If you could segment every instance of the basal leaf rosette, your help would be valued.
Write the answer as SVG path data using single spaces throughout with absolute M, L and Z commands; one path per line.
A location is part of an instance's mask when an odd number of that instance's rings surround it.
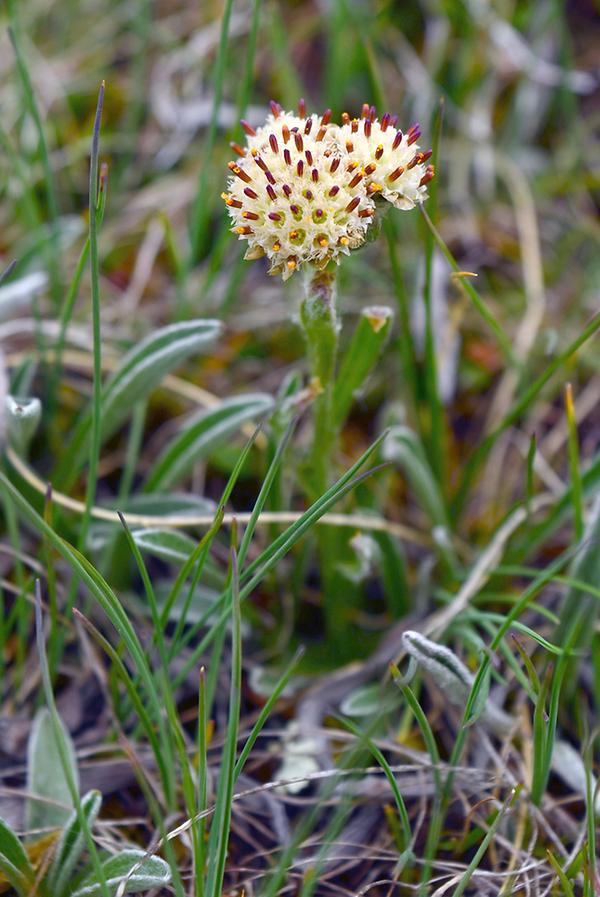
M 308 115 L 302 100 L 297 115 L 283 111 L 277 103 L 271 102 L 271 112 L 264 125 L 256 130 L 242 120 L 247 145 L 231 144 L 238 158 L 228 164 L 231 172 L 227 193 L 223 193 L 233 224 L 233 232 L 249 243 L 245 258 L 253 260 L 267 255 L 270 262 L 269 274 L 281 274 L 284 280 L 307 262 L 321 269 L 357 248 L 364 242 L 377 213 L 377 201 L 384 200 L 401 209 L 411 209 L 427 197 L 426 183 L 434 176 L 433 167 L 425 165 L 431 153 L 421 153 L 416 144 L 419 135 L 418 124 L 404 134 L 395 127 L 395 119 L 387 112 L 379 122 L 373 107 L 365 106 L 360 121 L 344 114 L 341 125 L 331 122 L 329 109 L 322 116 Z

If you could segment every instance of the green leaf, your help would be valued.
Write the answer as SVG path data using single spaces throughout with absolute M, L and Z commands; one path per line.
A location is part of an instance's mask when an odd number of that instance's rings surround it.
M 74 810 L 65 826 L 58 843 L 53 861 L 47 875 L 47 885 L 53 897 L 61 897 L 66 891 L 77 863 L 85 846 L 85 834 L 83 830 L 76 810 Z M 87 793 L 81 800 L 81 808 L 90 829 L 97 817 L 102 803 L 102 794 L 95 790 Z
M 137 494 L 129 497 L 124 507 L 119 508 L 126 517 L 130 513 L 153 516 L 164 516 L 166 521 L 171 516 L 181 517 L 186 516 L 191 517 L 208 514 L 213 515 L 216 511 L 216 503 L 210 499 L 202 496 L 172 491 L 166 493 L 154 492 L 150 494 Z
M 16 834 L 12 830 L 7 823 L 0 819 L 0 870 L 16 891 L 23 896 L 29 893 L 35 877 L 35 873 L 24 849 Z
M 27 789 L 30 795 L 26 805 L 26 824 L 28 829 L 43 829 L 62 828 L 70 817 L 73 804 L 68 782 L 62 764 L 51 715 L 47 708 L 41 708 L 34 719 L 28 745 L 27 772 Z M 78 784 L 79 778 L 74 746 L 68 733 L 63 726 L 62 735 L 73 779 Z
M 180 365 L 201 348 L 219 336 L 222 328 L 221 322 L 210 319 L 197 319 L 169 325 L 153 332 L 126 354 L 118 368 L 108 380 L 103 390 L 102 404 L 103 426 L 103 437 L 110 435 L 128 415 L 132 406 L 139 400 L 149 395 L 169 372 Z
M 167 326 L 152 332 L 125 355 L 116 371 L 107 380 L 102 391 L 102 442 L 110 437 L 129 415 L 135 403 L 146 397 L 158 386 L 165 376 L 217 337 L 221 331 L 221 322 L 210 319 L 196 319 Z M 91 414 L 88 408 L 79 421 L 68 448 L 64 454 L 55 476 L 55 482 L 69 482 L 84 457 L 84 449 L 91 427 Z
M 596 596 L 587 592 L 582 585 L 569 587 L 561 613 L 561 621 L 556 630 L 553 641 L 563 647 L 569 644 L 570 649 L 586 647 L 592 638 L 600 606 Z M 600 552 L 598 548 L 600 541 L 600 492 L 598 492 L 593 503 L 588 522 L 581 541 L 579 550 L 569 572 L 570 577 L 593 586 L 600 585 Z
M 169 883 L 171 879 L 171 872 L 169 866 L 162 858 L 154 856 L 147 856 L 144 851 L 137 849 L 127 849 L 103 862 L 102 867 L 108 887 L 115 892 L 122 880 L 127 879 L 123 893 L 137 892 L 159 887 Z M 93 875 L 89 875 L 72 893 L 70 897 L 102 897 L 102 888 L 94 879 Z
M 193 624 L 202 621 L 207 623 L 215 618 L 217 614 L 215 606 L 223 587 L 223 582 L 219 589 L 201 584 L 196 584 L 191 595 L 186 592 L 178 594 L 175 601 L 169 601 L 172 584 L 170 580 L 156 582 L 155 588 L 157 605 L 162 615 L 166 608 L 166 618 L 173 623 L 177 623 L 184 613 L 186 623 Z
M 242 395 L 224 400 L 219 406 L 201 412 L 190 420 L 185 427 L 166 447 L 157 460 L 145 485 L 146 492 L 167 488 L 177 481 L 181 481 L 196 463 L 225 441 L 248 420 L 257 420 L 270 411 L 274 404 L 271 396 L 259 393 Z
M 368 376 L 373 369 L 388 337 L 393 319 L 393 311 L 385 306 L 372 306 L 364 309 L 355 330 L 349 347 L 340 366 L 333 392 L 333 419 L 336 427 L 341 427 L 346 418 L 356 392 L 362 388 Z
M 388 690 L 383 694 L 380 682 L 358 688 L 346 697 L 339 706 L 342 714 L 353 717 L 363 717 L 391 710 L 398 706 L 401 701 L 400 694 Z
M 482 676 L 477 683 L 477 688 L 474 695 L 473 701 L 469 703 L 469 709 L 468 718 L 465 718 L 464 725 L 469 726 L 473 725 L 480 717 L 485 710 L 488 704 L 489 694 L 491 679 L 491 668 L 488 664 L 485 669 Z
M 140 549 L 171 563 L 184 563 L 196 547 L 197 541 L 184 533 L 167 528 L 155 527 L 146 529 L 135 530 L 132 534 L 135 542 Z

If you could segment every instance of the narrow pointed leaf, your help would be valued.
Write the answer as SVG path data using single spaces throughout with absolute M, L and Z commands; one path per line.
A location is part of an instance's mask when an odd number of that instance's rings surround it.
M 12 830 L 7 823 L 0 819 L 0 871 L 16 891 L 21 895 L 28 893 L 35 876 L 35 874 L 24 849 L 16 834 Z
M 77 863 L 85 846 L 85 836 L 76 809 L 72 814 L 64 828 L 57 846 L 55 855 L 47 876 L 48 887 L 53 897 L 62 897 L 66 892 Z M 81 808 L 90 829 L 97 817 L 102 803 L 102 796 L 100 792 L 95 790 L 87 793 L 81 800 Z
M 342 361 L 333 391 L 333 416 L 336 427 L 342 426 L 349 412 L 355 393 L 361 389 L 376 363 L 389 334 L 393 318 L 393 311 L 385 306 L 371 306 L 363 309 L 348 349 Z
M 103 435 L 106 439 L 129 414 L 132 406 L 139 400 L 149 395 L 167 374 L 220 335 L 222 326 L 219 321 L 198 319 L 170 325 L 153 332 L 126 354 L 117 370 L 108 380 L 103 390 L 102 408 L 103 418 Z
M 51 716 L 47 708 L 42 708 L 35 717 L 28 745 L 27 774 L 27 789 L 30 795 L 26 807 L 26 824 L 28 829 L 62 828 L 70 817 L 73 804 L 71 794 L 62 763 Z M 62 734 L 73 779 L 78 784 L 79 779 L 74 746 L 68 733 L 64 727 Z
M 222 444 L 246 422 L 250 420 L 258 420 L 270 411 L 274 404 L 271 396 L 261 393 L 242 395 L 227 399 L 216 407 L 203 411 L 191 419 L 182 431 L 177 434 L 160 455 L 150 474 L 145 486 L 146 491 L 162 490 L 183 479 L 197 462 L 205 457 L 218 446 Z
M 197 541 L 184 533 L 171 529 L 159 527 L 137 530 L 132 533 L 135 543 L 141 550 L 172 563 L 184 563 L 196 547 Z

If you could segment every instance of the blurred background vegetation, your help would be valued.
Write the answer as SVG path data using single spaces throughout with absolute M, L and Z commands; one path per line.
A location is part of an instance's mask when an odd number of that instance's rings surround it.
M 153 0 L 6 0 L 0 11 L 0 268 L 16 262 L 0 289 L 0 341 L 11 394 L 40 397 L 43 418 L 20 473 L 8 460 L 3 469 L 33 507 L 52 521 L 44 484 L 86 501 L 86 462 L 69 453 L 77 419 L 92 405 L 92 282 L 87 268 L 73 281 L 86 239 L 90 143 L 100 82 L 106 81 L 99 160 L 108 165 L 98 267 L 103 354 L 109 366 L 158 327 L 197 318 L 220 319 L 225 329 L 209 348 L 185 359 L 174 387 L 135 403 L 101 447 L 96 504 L 152 513 L 150 503 L 134 505 L 158 456 L 189 412 L 209 401 L 252 393 L 306 400 L 305 354 L 297 321 L 301 279 L 268 279 L 263 262 L 244 263 L 222 201 L 232 140 L 242 142 L 241 117 L 261 125 L 272 97 L 290 110 L 304 96 L 309 111 L 358 114 L 364 101 L 398 114 L 401 128 L 421 122 L 423 148 L 433 144 L 437 174 L 426 209 L 440 236 L 438 241 L 422 215 L 391 212 L 379 238 L 341 265 L 339 283 L 343 353 L 366 305 L 388 305 L 396 319 L 381 358 L 354 402 L 341 436 L 336 474 L 349 468 L 388 425 L 395 429 L 382 458 L 390 464 L 362 483 L 335 510 L 375 518 L 383 525 L 335 527 L 332 554 L 322 569 L 310 538 L 268 573 L 244 609 L 248 650 L 243 711 L 253 721 L 270 683 L 299 644 L 308 644 L 301 672 L 323 674 L 371 654 L 392 625 L 408 617 L 422 625 L 469 583 L 481 551 L 499 545 L 475 591 L 473 607 L 439 634 L 476 666 L 477 651 L 493 636 L 527 583 L 563 552 L 566 565 L 580 550 L 600 474 L 600 367 L 595 327 L 600 283 L 598 58 L 600 50 L 599 6 L 591 0 L 485 0 L 234 2 Z M 33 580 L 40 575 L 49 591 L 51 671 L 57 694 L 72 697 L 83 650 L 70 616 L 60 617 L 73 603 L 90 613 L 89 599 L 68 564 L 29 526 L 20 528 L 14 505 L 4 493 L 2 721 L 15 732 L 14 749 L 4 751 L 5 782 L 20 781 L 12 760 L 22 761 L 40 675 L 34 653 Z M 156 636 L 134 556 L 117 526 L 55 509 L 54 530 L 83 551 L 117 591 L 146 645 Z M 172 485 L 212 515 L 250 432 L 245 424 L 213 446 Z M 69 727 L 91 751 L 123 727 L 137 736 L 115 658 L 111 658 L 107 688 L 113 702 L 98 731 L 84 735 L 100 699 L 94 687 Z M 229 510 L 251 510 L 288 421 L 280 414 L 257 440 L 237 478 Z M 267 511 L 301 513 L 307 502 L 297 471 L 310 437 L 309 415 L 303 415 L 266 503 Z M 162 603 L 202 531 L 190 526 L 191 540 L 151 548 L 148 568 Z M 566 589 L 555 582 L 527 625 L 562 647 L 573 634 L 558 627 Z M 224 738 L 230 657 L 218 632 L 208 713 Z M 228 587 L 228 539 L 220 534 L 214 543 L 201 609 Z M 600 703 L 599 667 L 586 656 L 586 674 L 568 687 L 594 715 Z M 465 828 L 465 844 L 446 843 L 439 857 L 467 865 L 486 821 L 467 845 L 468 810 L 449 824 Z M 393 732 L 399 744 L 424 747 L 405 706 L 401 726 L 386 717 L 369 731 Z M 453 750 L 436 692 L 424 698 L 444 758 Z M 178 683 L 168 699 L 191 731 L 198 696 Z M 150 802 L 137 791 L 110 806 L 112 815 L 145 814 Z M 259 527 L 248 558 L 253 562 L 273 545 L 281 527 Z M 582 729 L 558 698 L 563 679 L 549 687 L 571 739 L 579 743 Z M 330 888 L 353 893 L 371 879 L 350 863 L 351 871 Z M 593 600 L 574 617 L 591 638 L 597 612 Z M 266 749 L 255 760 L 256 782 L 275 774 Z M 146 845 L 160 815 L 130 831 Z M 386 847 L 399 843 L 390 818 L 379 824 Z M 385 878 L 396 860 L 380 854 L 371 867 Z M 503 646 L 522 673 L 521 687 L 531 672 L 518 653 Z M 248 886 L 255 873 L 231 872 L 231 886 Z M 323 583 L 330 591 L 329 625 L 323 630 Z M 505 532 L 498 529 L 519 507 L 528 513 Z M 528 640 L 541 677 L 548 657 Z M 186 775 L 178 768 L 169 787 L 178 795 Z M 594 564 L 577 575 L 598 587 Z M 171 618 L 177 648 L 186 626 Z M 277 723 L 295 716 L 292 700 Z M 561 843 L 577 843 L 567 825 Z M 263 862 L 247 861 L 260 879 Z M 184 847 L 171 863 L 188 862 Z M 184 647 L 199 645 L 195 630 Z M 366 821 L 356 837 L 368 841 Z M 331 626 L 331 607 L 342 637 Z

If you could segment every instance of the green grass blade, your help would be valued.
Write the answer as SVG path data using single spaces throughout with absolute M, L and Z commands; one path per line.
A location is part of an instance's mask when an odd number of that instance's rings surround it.
M 42 616 L 42 598 L 40 581 L 36 580 L 36 589 L 35 618 L 36 624 L 36 644 L 39 658 L 44 695 L 53 731 L 54 739 L 60 758 L 63 774 L 69 790 L 72 803 L 90 856 L 99 894 L 103 897 L 109 897 L 109 893 L 92 833 L 79 794 L 79 783 L 75 758 L 71 755 L 55 702 L 47 659 Z
M 214 818 L 212 823 L 208 847 L 209 863 L 205 893 L 210 897 L 221 897 L 229 839 L 233 792 L 235 780 L 235 763 L 241 703 L 242 650 L 241 639 L 241 616 L 239 586 L 239 576 L 235 546 L 232 546 L 231 608 L 232 616 L 232 653 L 228 725 L 221 760 Z

